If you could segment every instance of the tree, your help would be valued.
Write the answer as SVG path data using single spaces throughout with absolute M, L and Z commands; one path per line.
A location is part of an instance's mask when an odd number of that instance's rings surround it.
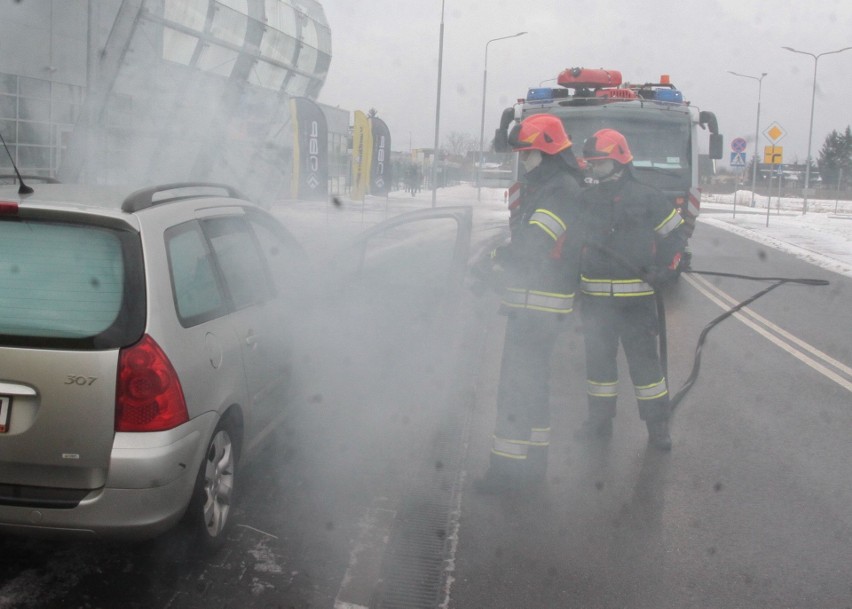
M 466 156 L 468 152 L 478 150 L 478 140 L 472 135 L 453 131 L 446 137 L 444 145 L 453 156 Z
M 818 164 L 820 173 L 824 186 L 836 186 L 842 173 L 844 184 L 848 184 L 852 175 L 852 129 L 848 125 L 843 133 L 834 130 L 827 136 L 818 156 Z

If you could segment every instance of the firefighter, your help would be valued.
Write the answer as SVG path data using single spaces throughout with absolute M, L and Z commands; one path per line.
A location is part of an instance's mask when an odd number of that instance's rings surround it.
M 490 261 L 494 273 L 501 275 L 501 312 L 507 316 L 497 400 L 497 415 L 487 475 L 475 482 L 475 489 L 485 493 L 496 493 L 523 488 L 527 482 L 544 479 L 550 440 L 549 385 L 550 361 L 558 334 L 567 327 L 579 276 L 580 234 L 576 232 L 579 197 L 583 176 L 572 150 L 572 143 L 559 118 L 548 114 L 536 114 L 515 124 L 508 134 L 509 142 L 518 154 L 522 170 L 520 204 L 512 217 L 509 242 L 492 251 Z
M 612 129 L 601 129 L 584 142 L 583 157 L 594 184 L 583 191 L 581 207 L 584 241 L 581 262 L 581 289 L 580 306 L 585 342 L 589 417 L 577 436 L 587 438 L 611 438 L 616 409 L 618 374 L 616 359 L 620 341 L 625 353 L 641 419 L 647 424 L 650 445 L 667 452 L 672 446 L 669 428 L 670 405 L 667 384 L 661 365 L 657 344 L 658 322 L 654 290 L 674 276 L 686 241 L 683 218 L 660 191 L 637 180 L 633 172 L 632 155 L 624 135 Z

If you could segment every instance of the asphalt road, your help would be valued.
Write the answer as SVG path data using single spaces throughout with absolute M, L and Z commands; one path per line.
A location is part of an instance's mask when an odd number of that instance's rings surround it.
M 547 483 L 533 493 L 494 498 L 473 493 L 472 481 L 484 472 L 488 457 L 503 326 L 494 295 L 466 290 L 439 312 L 421 312 L 412 305 L 367 318 L 363 309 L 345 308 L 332 317 L 319 310 L 306 313 L 304 332 L 316 339 L 305 348 L 300 385 L 293 390 L 291 422 L 240 481 L 235 530 L 225 549 L 214 557 L 198 557 L 179 534 L 137 546 L 0 539 L 0 608 L 181 609 L 228 607 L 337 608 L 664 607 L 852 607 L 852 446 L 847 437 L 852 424 L 850 280 L 710 227 L 700 226 L 701 238 L 693 241 L 695 269 L 770 276 L 829 278 L 830 287 L 781 286 L 755 303 L 742 318 L 730 318 L 710 332 L 703 347 L 700 376 L 675 413 L 671 454 L 649 450 L 625 371 L 614 437 L 605 445 L 577 443 L 570 434 L 585 417 L 582 341 L 578 326 L 564 335 L 553 363 L 552 400 L 554 437 Z M 688 376 L 701 329 L 733 301 L 743 300 L 768 284 L 688 274 L 666 293 L 670 386 L 677 390 Z M 476 224 L 475 247 L 495 236 L 495 225 L 489 220 Z
M 826 287 L 781 286 L 754 304 L 747 322 L 729 318 L 710 332 L 703 347 L 700 377 L 676 410 L 673 426 L 674 449 L 668 456 L 647 448 L 644 427 L 638 418 L 626 372 L 622 374 L 620 403 L 613 439 L 606 445 L 578 444 L 569 433 L 583 420 L 582 368 L 574 363 L 583 345 L 574 338 L 565 341 L 554 363 L 554 443 L 548 485 L 535 497 L 511 497 L 498 502 L 466 491 L 450 607 L 764 607 L 852 607 L 852 485 L 852 449 L 848 440 L 852 383 L 850 347 L 852 320 L 844 311 L 852 293 L 850 281 L 717 230 L 700 225 L 701 237 L 694 242 L 694 268 L 767 276 L 826 278 L 832 283 Z M 686 275 L 666 294 L 670 384 L 675 391 L 688 378 L 700 329 L 723 310 L 709 298 L 743 300 L 769 283 Z M 487 437 L 472 438 L 468 467 L 471 473 L 484 471 Z M 487 428 L 493 393 L 479 395 L 482 416 L 472 428 Z M 491 354 L 499 350 L 500 324 L 493 326 Z M 484 367 L 495 374 L 498 363 L 495 357 Z

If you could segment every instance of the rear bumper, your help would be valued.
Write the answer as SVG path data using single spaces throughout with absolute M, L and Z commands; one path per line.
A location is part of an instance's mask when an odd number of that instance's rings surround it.
M 124 540 L 144 539 L 157 536 L 175 525 L 183 515 L 190 500 L 200 463 L 217 418 L 214 412 L 197 418 L 174 430 L 149 434 L 116 434 L 106 486 L 90 491 L 76 506 L 58 509 L 42 505 L 0 505 L 0 531 L 31 536 L 82 537 L 88 536 Z

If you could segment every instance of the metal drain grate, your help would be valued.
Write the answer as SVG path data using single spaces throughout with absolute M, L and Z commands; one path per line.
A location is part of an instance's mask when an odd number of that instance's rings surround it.
M 398 510 L 394 529 L 391 534 L 382 569 L 382 585 L 372 609 L 435 609 L 443 600 L 446 590 L 448 559 L 455 544 L 458 513 L 460 507 L 461 473 L 465 457 L 475 391 L 471 385 L 470 367 L 482 355 L 477 348 L 466 355 L 467 361 L 458 367 L 455 389 L 448 392 L 455 406 L 438 431 L 428 463 L 424 463 L 422 475 L 412 482 L 413 488 Z M 484 343 L 479 335 L 472 339 L 480 348 Z
M 398 529 L 393 533 L 384 568 L 382 593 L 379 608 L 384 609 L 432 609 L 438 605 L 443 587 L 444 567 L 447 545 L 447 531 L 451 511 L 449 505 L 434 504 L 434 497 L 411 497 L 397 514 Z
M 448 420 L 435 445 L 434 462 L 427 472 L 420 478 L 423 482 L 404 499 L 397 512 L 396 524 L 389 541 L 382 572 L 382 585 L 377 604 L 374 609 L 434 609 L 441 602 L 445 586 L 447 559 L 450 553 L 453 519 L 458 508 L 459 474 L 463 462 L 470 410 L 463 405 L 459 409 L 458 420 Z
M 404 500 L 397 513 L 396 526 L 390 540 L 383 571 L 383 583 L 379 609 L 433 609 L 439 605 L 444 588 L 445 568 L 448 553 L 451 522 L 462 454 L 462 430 L 467 426 L 448 421 L 448 428 L 458 430 L 454 439 L 445 431 L 437 445 L 436 458 L 442 463 L 441 467 L 432 469 L 431 480 L 423 480 L 420 490 L 412 493 Z

